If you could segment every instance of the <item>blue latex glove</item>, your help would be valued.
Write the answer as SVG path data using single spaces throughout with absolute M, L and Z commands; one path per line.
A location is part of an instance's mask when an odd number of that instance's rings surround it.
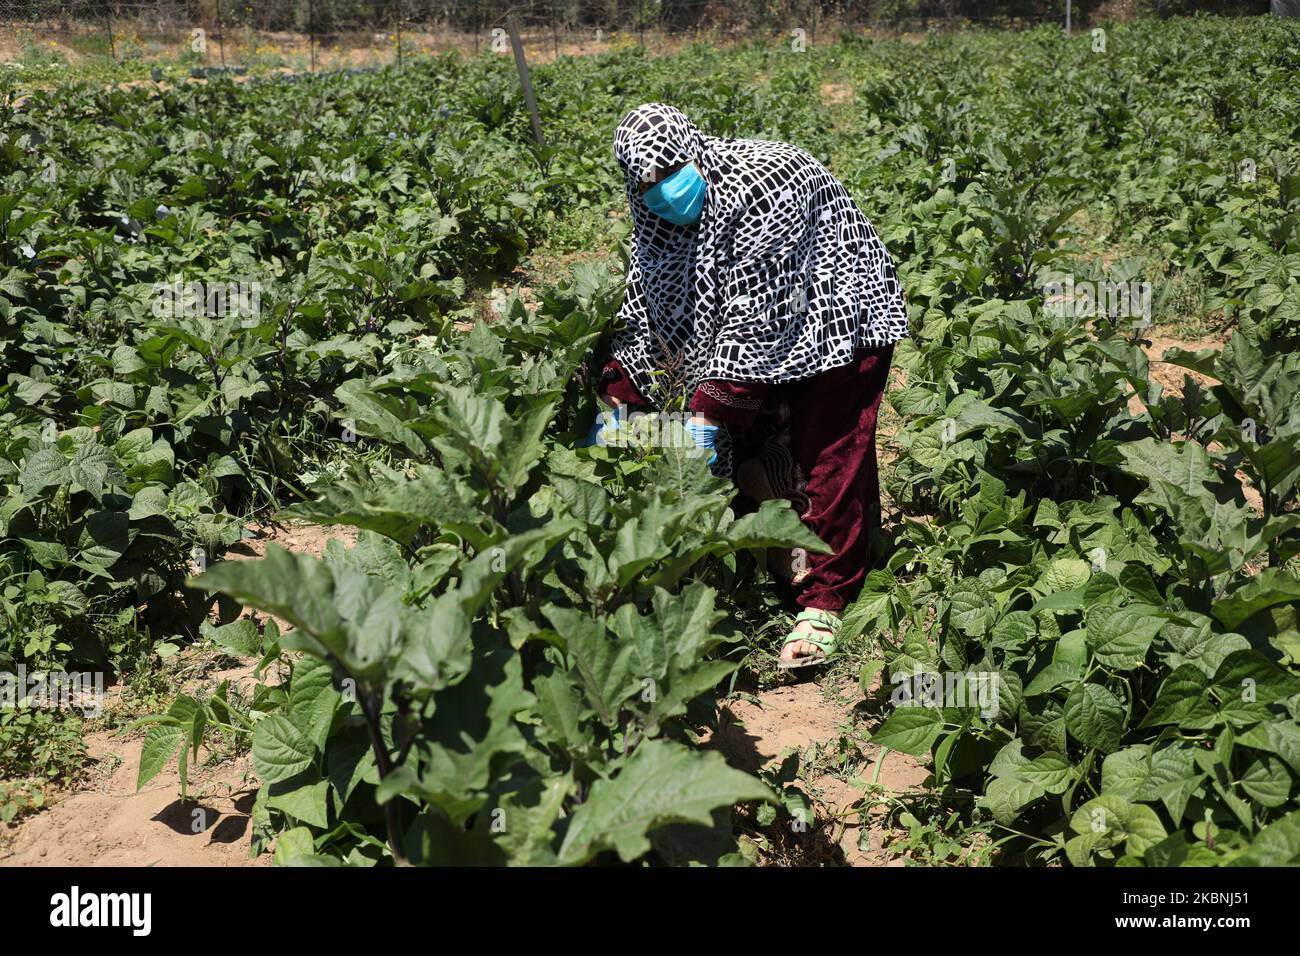
M 585 438 L 578 442 L 578 447 L 590 447 L 599 444 L 608 444 L 608 440 L 602 441 L 600 437 L 602 432 L 610 434 L 622 428 L 623 418 L 618 408 L 599 413 L 596 417 L 590 430 Z
M 688 421 L 686 427 L 697 447 L 712 452 L 706 464 L 712 466 L 717 460 L 718 456 L 715 448 L 717 434 L 720 426 L 704 424 L 700 422 Z

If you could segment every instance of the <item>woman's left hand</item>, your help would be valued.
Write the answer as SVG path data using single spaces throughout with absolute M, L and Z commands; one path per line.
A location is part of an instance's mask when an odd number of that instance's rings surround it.
M 717 433 L 721 423 L 706 416 L 694 415 L 688 421 L 686 427 L 698 448 L 707 450 L 711 453 L 707 463 L 710 467 L 718 458 L 715 448 Z

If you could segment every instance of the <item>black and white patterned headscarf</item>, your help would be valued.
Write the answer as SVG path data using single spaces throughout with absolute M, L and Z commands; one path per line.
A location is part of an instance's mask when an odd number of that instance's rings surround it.
M 613 149 L 624 174 L 633 224 L 631 259 L 620 317 L 625 325 L 611 349 L 641 393 L 659 402 L 675 393 L 689 397 L 705 379 L 777 383 L 800 380 L 849 363 L 856 348 L 882 346 L 907 336 L 906 314 L 895 267 L 883 243 L 841 183 L 806 151 L 786 143 L 705 136 L 680 110 L 660 103 L 633 108 L 618 124 Z M 695 162 L 708 185 L 698 226 L 676 226 L 648 210 L 638 185 L 656 169 Z

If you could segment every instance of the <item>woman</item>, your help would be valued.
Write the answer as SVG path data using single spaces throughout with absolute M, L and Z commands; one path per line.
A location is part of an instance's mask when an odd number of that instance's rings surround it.
M 787 497 L 808 527 L 833 549 L 833 554 L 799 556 L 791 569 L 803 610 L 781 648 L 780 667 L 797 667 L 826 660 L 834 653 L 841 612 L 859 591 L 869 559 L 867 530 L 880 509 L 874 439 L 877 411 L 886 383 L 893 345 L 908 332 L 897 274 L 886 248 L 840 182 L 805 151 L 790 144 L 705 136 L 678 108 L 646 103 L 623 117 L 614 136 L 614 151 L 625 177 L 633 224 L 632 254 L 620 319 L 625 324 L 602 371 L 599 390 L 606 405 L 636 409 L 690 395 L 688 429 L 699 447 L 711 449 L 714 472 L 733 477 L 752 498 Z

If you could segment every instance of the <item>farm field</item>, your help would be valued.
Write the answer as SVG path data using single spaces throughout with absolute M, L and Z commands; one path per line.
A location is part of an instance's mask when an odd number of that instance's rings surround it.
M 510 57 L 426 57 L 386 71 L 115 85 L 0 86 L 0 665 L 43 686 L 71 673 L 100 675 L 104 690 L 66 706 L 0 708 L 0 863 L 652 865 L 1278 865 L 1300 861 L 1300 82 L 1300 28 L 1273 18 L 1195 18 L 1113 25 L 1096 34 L 969 32 L 885 41 L 848 36 L 796 52 L 785 42 L 559 58 L 532 71 L 548 145 L 536 146 Z M 629 107 L 671 102 L 711 134 L 797 142 L 842 179 L 897 261 L 913 336 L 900 344 L 881 422 L 883 532 L 876 564 L 846 615 L 847 649 L 827 671 L 793 681 L 773 665 L 792 613 L 763 561 L 768 549 L 820 547 L 786 504 L 745 508 L 699 458 L 676 447 L 578 448 L 597 411 L 589 379 L 615 328 L 629 225 L 610 136 Z

